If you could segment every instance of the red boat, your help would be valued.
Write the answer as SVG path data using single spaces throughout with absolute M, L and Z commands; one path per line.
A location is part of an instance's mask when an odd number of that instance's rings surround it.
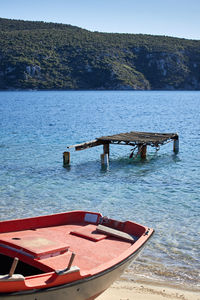
M 61 300 L 91 300 L 96 298 L 102 293 L 117 279 L 132 260 L 136 257 L 147 241 L 153 235 L 153 229 L 128 221 L 123 222 L 105 217 L 98 213 L 83 211 L 69 212 L 51 215 L 16 220 L 0 221 L 0 299 L 23 300 L 48 300 L 52 299 Z

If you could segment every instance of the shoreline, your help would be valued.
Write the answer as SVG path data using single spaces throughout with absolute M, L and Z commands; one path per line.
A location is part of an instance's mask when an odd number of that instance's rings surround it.
M 200 300 L 200 289 L 196 289 L 192 287 L 186 287 L 176 286 L 170 285 L 164 282 L 163 283 L 146 281 L 131 281 L 120 279 L 115 282 L 102 294 L 96 300 L 164 300 L 168 299 L 173 300 Z

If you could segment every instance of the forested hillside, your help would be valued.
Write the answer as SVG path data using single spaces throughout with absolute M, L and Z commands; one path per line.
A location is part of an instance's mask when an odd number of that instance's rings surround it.
M 122 34 L 91 32 L 74 26 L 51 23 L 25 21 L 4 19 L 0 18 L 0 89 L 124 89 L 145 90 L 152 89 L 173 90 L 177 89 L 190 90 L 200 90 L 200 41 L 175 38 L 170 37 L 136 34 Z

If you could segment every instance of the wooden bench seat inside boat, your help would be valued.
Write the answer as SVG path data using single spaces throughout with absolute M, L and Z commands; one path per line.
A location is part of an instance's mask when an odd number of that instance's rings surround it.
M 47 230 L 45 234 L 36 231 L 26 230 L 27 231 L 23 231 L 12 233 L 5 233 L 0 235 L 0 244 L 2 244 L 11 248 L 17 249 L 17 251 L 19 251 L 25 254 L 30 255 L 37 259 L 41 259 L 48 255 L 57 255 L 63 253 L 67 251 L 69 247 L 69 245 L 63 241 L 57 239 L 49 233 L 49 235 Z
M 106 238 L 108 236 L 97 231 L 95 226 L 93 225 L 87 225 L 83 227 L 76 230 L 70 232 L 70 234 L 74 235 L 91 240 L 96 242 Z
M 118 230 L 105 226 L 99 224 L 96 229 L 97 234 L 98 233 L 101 233 L 107 236 L 111 236 L 119 239 L 122 239 L 129 242 L 134 243 L 137 239 L 138 238 L 134 236 L 119 230 Z

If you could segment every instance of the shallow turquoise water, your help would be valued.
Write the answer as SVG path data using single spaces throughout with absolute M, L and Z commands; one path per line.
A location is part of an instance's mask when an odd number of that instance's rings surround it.
M 180 283 L 198 285 L 200 265 L 200 206 L 199 202 L 200 128 L 200 92 L 156 92 L 152 91 L 144 92 L 118 91 L 40 92 L 0 92 L 0 216 L 1 220 L 79 209 L 99 211 L 108 216 L 125 220 L 130 219 L 154 228 L 156 232 L 138 260 L 127 272 L 127 276 L 134 278 L 135 274 L 160 280 L 168 280 L 174 283 Z M 138 160 L 133 161 L 129 159 L 131 147 L 112 145 L 109 170 L 101 170 L 100 161 L 102 146 L 83 151 L 71 153 L 71 166 L 67 169 L 62 168 L 62 153 L 66 150 L 66 146 L 94 139 L 96 137 L 130 131 L 178 132 L 180 137 L 180 153 L 174 156 L 172 143 L 165 145 L 157 153 L 153 148 L 148 148 L 148 156 L 145 162 Z

